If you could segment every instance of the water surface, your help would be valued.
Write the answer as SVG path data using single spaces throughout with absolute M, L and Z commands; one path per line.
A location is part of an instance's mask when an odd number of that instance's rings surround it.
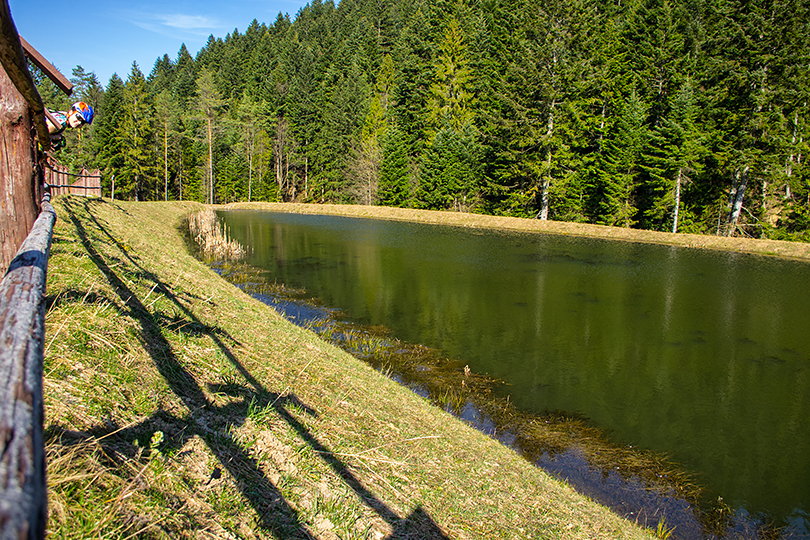
M 810 412 L 810 264 L 761 257 L 642 244 L 534 234 L 502 233 L 363 219 L 230 210 L 221 214 L 232 236 L 252 249 L 248 263 L 265 269 L 274 280 L 310 291 L 328 306 L 339 307 L 360 323 L 387 326 L 400 339 L 437 348 L 476 371 L 508 381 L 501 391 L 523 410 L 534 412 L 561 411 L 580 415 L 607 432 L 612 441 L 665 453 L 696 476 L 709 498 L 719 497 L 741 516 L 766 515 L 787 527 L 784 535 L 798 537 L 808 534 L 807 512 L 810 507 L 810 432 L 804 426 Z

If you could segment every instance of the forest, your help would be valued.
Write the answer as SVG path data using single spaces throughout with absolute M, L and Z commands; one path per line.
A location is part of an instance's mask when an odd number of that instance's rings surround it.
M 158 57 L 148 74 L 134 62 L 125 77 L 113 75 L 104 87 L 93 72 L 77 65 L 73 70 L 74 96 L 66 98 L 44 77 L 36 77 L 46 105 L 59 110 L 80 98 L 97 108 L 95 123 L 70 135 L 67 146 L 53 155 L 68 167 L 101 168 L 105 195 L 132 200 L 189 199 L 203 202 L 272 201 L 369 204 L 462 211 L 669 231 L 810 241 L 810 172 L 806 164 L 810 137 L 810 3 L 800 0 L 416 0 L 314 0 L 292 17 L 281 13 L 273 23 L 256 21 L 223 37 L 210 36 L 206 45 L 193 57 L 184 44 L 176 54 Z

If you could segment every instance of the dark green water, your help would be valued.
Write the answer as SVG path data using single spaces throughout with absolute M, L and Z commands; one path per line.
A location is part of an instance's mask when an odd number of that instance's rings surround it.
M 785 536 L 802 537 L 807 534 L 810 495 L 810 349 L 810 265 L 752 256 L 555 236 L 506 234 L 361 219 L 235 211 L 221 213 L 231 235 L 253 249 L 247 263 L 266 269 L 275 281 L 306 289 L 329 306 L 340 308 L 360 323 L 385 325 L 400 339 L 437 348 L 480 372 L 509 381 L 504 391 L 524 410 L 538 412 L 557 410 L 580 414 L 608 433 L 612 441 L 665 453 L 693 474 L 711 497 L 721 496 L 741 517 L 765 514 L 786 527 Z

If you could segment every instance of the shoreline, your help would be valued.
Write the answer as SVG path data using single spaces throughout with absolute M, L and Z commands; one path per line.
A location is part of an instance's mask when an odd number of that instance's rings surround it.
M 410 209 L 391 207 L 329 204 L 243 202 L 209 206 L 214 209 L 263 210 L 277 212 L 330 215 L 349 217 L 390 220 L 488 230 L 498 230 L 527 233 L 560 235 L 619 241 L 748 254 L 806 262 L 810 262 L 810 243 L 693 234 L 689 233 L 674 233 L 579 223 L 537 220 L 533 219 L 446 211 Z

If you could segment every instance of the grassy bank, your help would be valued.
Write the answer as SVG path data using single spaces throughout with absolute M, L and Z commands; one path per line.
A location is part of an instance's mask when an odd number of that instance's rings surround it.
M 188 254 L 178 225 L 188 213 L 202 207 L 191 203 L 126 203 L 65 197 L 56 201 L 58 218 L 49 270 L 45 374 L 46 424 L 50 516 L 49 531 L 53 537 L 158 538 L 442 538 L 645 538 L 646 532 L 582 497 L 518 456 L 308 331 L 295 327 L 269 308 L 236 289 Z
M 310 214 L 323 214 L 417 222 L 470 228 L 493 229 L 530 233 L 553 234 L 655 244 L 743 253 L 809 261 L 810 257 L 810 243 L 690 234 L 672 233 L 578 223 L 535 220 L 531 219 L 442 211 L 420 210 L 385 207 L 342 205 L 323 205 L 280 203 L 234 203 L 224 207 L 234 209 L 249 209 Z

